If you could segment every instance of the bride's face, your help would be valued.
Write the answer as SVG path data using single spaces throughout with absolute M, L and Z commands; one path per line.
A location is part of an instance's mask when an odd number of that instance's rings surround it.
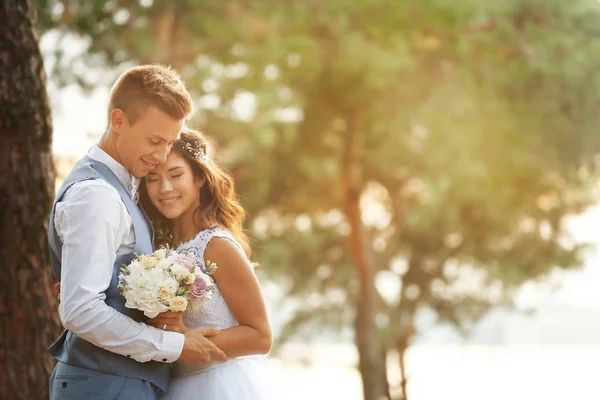
M 200 204 L 200 188 L 205 184 L 205 178 L 196 177 L 187 161 L 175 151 L 169 153 L 165 163 L 159 164 L 149 173 L 145 179 L 147 193 L 150 200 L 157 210 L 168 219 L 175 219 L 184 216 L 191 216 Z

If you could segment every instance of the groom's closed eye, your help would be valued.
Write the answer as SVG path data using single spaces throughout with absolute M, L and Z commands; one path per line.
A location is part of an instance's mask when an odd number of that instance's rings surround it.
M 150 138 L 149 139 L 150 143 L 154 145 L 158 145 L 164 142 L 166 143 L 166 140 L 158 136 L 154 136 Z M 170 147 L 172 147 L 177 140 L 175 140 L 168 143 L 167 144 Z

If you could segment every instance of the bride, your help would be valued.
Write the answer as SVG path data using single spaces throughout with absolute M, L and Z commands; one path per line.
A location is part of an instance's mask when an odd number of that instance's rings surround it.
M 267 380 L 265 355 L 271 350 L 272 338 L 266 308 L 251 264 L 248 258 L 250 251 L 248 238 L 241 227 L 245 212 L 238 202 L 232 178 L 215 162 L 208 157 L 206 141 L 199 132 L 184 128 L 180 139 L 174 144 L 165 164 L 158 164 L 141 183 L 140 202 L 152 221 L 157 232 L 168 232 L 170 239 L 163 241 L 179 252 L 195 258 L 205 266 L 209 261 L 218 264 L 213 276 L 216 288 L 209 302 L 195 307 L 192 303 L 184 313 L 164 313 L 151 320 L 151 324 L 161 329 L 182 332 L 190 328 L 216 326 L 221 330 L 210 338 L 230 359 L 199 365 L 175 364 L 169 391 L 164 399 L 181 400 L 199 399 L 206 400 L 261 400 L 274 398 Z

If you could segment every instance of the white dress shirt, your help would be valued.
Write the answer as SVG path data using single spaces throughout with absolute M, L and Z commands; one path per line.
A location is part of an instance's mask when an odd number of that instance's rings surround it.
M 106 181 L 97 179 L 79 182 L 70 187 L 55 208 L 55 228 L 63 243 L 59 315 L 64 327 L 87 341 L 106 350 L 133 358 L 139 362 L 156 361 L 169 363 L 178 360 L 183 348 L 184 336 L 179 333 L 163 331 L 135 321 L 106 304 L 104 293 L 110 285 L 117 256 L 131 253 L 135 245 L 135 237 L 132 220 L 117 190 Z M 121 165 L 95 144 L 87 154 L 90 158 L 107 165 L 135 198 L 139 182 Z

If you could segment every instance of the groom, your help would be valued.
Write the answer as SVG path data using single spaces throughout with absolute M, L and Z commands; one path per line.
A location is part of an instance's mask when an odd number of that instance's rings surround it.
M 153 233 L 149 221 L 137 205 L 138 182 L 159 163 L 164 163 L 173 143 L 178 138 L 184 122 L 191 112 L 191 98 L 177 74 L 169 68 L 157 65 L 133 67 L 122 74 L 112 88 L 108 110 L 108 128 L 103 136 L 75 166 L 56 195 L 49 222 L 49 243 L 52 266 L 56 277 L 61 282 L 59 316 L 66 329 L 49 350 L 58 362 L 50 378 L 50 399 L 155 399 L 169 388 L 170 369 L 167 362 L 201 363 L 217 359 L 226 359 L 226 355 L 205 336 L 216 335 L 216 328 L 197 328 L 183 334 L 160 330 L 145 324 L 144 314 L 126 307 L 117 287 L 120 266 L 132 260 L 135 254 L 153 253 Z

